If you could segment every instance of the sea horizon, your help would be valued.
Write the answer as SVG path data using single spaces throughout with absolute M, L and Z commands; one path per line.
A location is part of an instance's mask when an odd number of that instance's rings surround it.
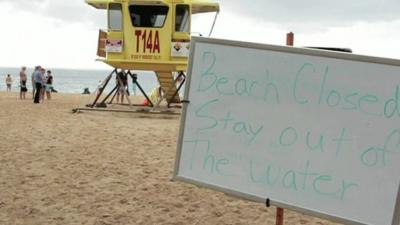
M 91 93 L 95 92 L 100 81 L 104 81 L 112 71 L 111 67 L 109 70 L 103 69 L 84 69 L 54 68 L 46 68 L 47 70 L 51 70 L 54 78 L 53 88 L 58 92 L 63 93 L 82 94 L 85 88 L 88 88 Z M 19 73 L 21 68 L 15 67 L 0 67 L 0 91 L 6 91 L 6 86 L 5 81 L 7 74 L 11 75 L 13 81 L 12 90 L 19 92 L 20 88 L 19 81 Z M 150 71 L 131 71 L 138 75 L 138 81 L 139 83 L 146 93 L 150 93 L 152 89 L 158 85 L 158 83 L 155 72 Z M 32 83 L 30 78 L 34 69 L 28 66 L 27 69 L 28 83 L 27 81 L 28 92 L 32 90 Z M 111 91 L 114 86 L 115 88 L 115 79 L 109 83 L 104 92 Z M 131 80 L 129 78 L 129 91 L 133 91 Z M 136 90 L 136 95 L 142 95 L 137 87 Z

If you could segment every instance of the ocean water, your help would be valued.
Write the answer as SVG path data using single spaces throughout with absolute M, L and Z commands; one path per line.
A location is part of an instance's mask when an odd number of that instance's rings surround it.
M 50 68 L 54 78 L 54 89 L 62 93 L 83 93 L 84 88 L 88 88 L 91 93 L 95 92 L 99 81 L 103 81 L 113 70 L 79 70 Z M 19 74 L 20 68 L 12 68 L 0 67 L 0 91 L 6 91 L 6 85 L 5 81 L 7 74 L 11 75 L 13 80 L 12 91 L 19 91 Z M 138 76 L 138 82 L 145 91 L 147 93 L 151 92 L 152 89 L 158 85 L 158 81 L 154 72 L 134 71 Z M 31 80 L 30 78 L 34 68 L 27 68 L 28 84 L 28 91 L 32 90 Z M 105 92 L 113 90 L 111 89 L 116 85 L 115 78 L 110 81 L 105 91 Z M 141 95 L 140 90 L 136 88 L 137 95 Z M 129 84 L 130 92 L 133 85 Z M 130 78 L 128 82 L 132 82 Z

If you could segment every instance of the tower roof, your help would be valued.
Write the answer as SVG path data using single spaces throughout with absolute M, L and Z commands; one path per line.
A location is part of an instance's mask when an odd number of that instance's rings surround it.
M 85 0 L 86 3 L 98 9 L 107 9 L 107 5 L 110 3 L 121 3 L 125 2 L 134 3 L 138 4 L 143 3 L 149 4 L 150 3 L 158 4 L 167 3 L 167 4 L 176 3 L 188 4 L 192 5 L 192 13 L 194 14 L 199 13 L 214 12 L 219 11 L 219 4 L 213 0 L 129 0 L 131 1 L 123 0 Z

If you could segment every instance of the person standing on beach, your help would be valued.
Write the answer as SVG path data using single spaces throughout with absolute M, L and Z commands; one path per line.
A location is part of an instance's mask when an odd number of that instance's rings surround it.
M 136 95 L 137 83 L 137 74 L 135 73 L 131 75 L 132 79 L 132 91 L 135 97 L 137 94 Z
M 36 66 L 34 70 L 34 71 L 31 76 L 32 86 L 32 99 L 34 99 L 35 95 L 36 86 L 35 85 L 35 77 L 34 77 L 36 72 L 38 71 L 40 66 Z
M 26 68 L 27 67 L 23 66 L 20 72 L 20 98 L 21 100 L 26 98 L 27 86 L 26 84 L 27 82 Z
M 50 70 L 48 70 L 47 73 L 47 77 L 45 87 L 46 95 L 48 100 L 52 99 L 51 98 L 51 94 L 53 81 L 53 77 Z
M 124 97 L 127 93 L 129 96 L 129 92 L 127 92 L 128 88 L 128 80 L 127 75 L 122 72 L 118 72 L 120 73 L 117 73 L 116 80 L 118 87 L 117 93 L 116 96 L 117 100 L 117 104 L 119 103 L 123 104 L 124 102 Z M 121 98 L 121 102 L 120 100 Z M 127 97 L 128 99 L 128 96 Z
M 95 94 L 96 96 L 100 95 L 100 94 L 102 91 L 103 86 L 103 82 L 100 80 L 99 80 Z
M 134 96 L 138 95 L 137 94 L 136 89 L 137 85 L 136 85 L 135 81 L 132 80 L 132 91 Z
M 11 90 L 12 82 L 12 78 L 9 73 L 8 75 L 7 73 L 6 82 L 7 88 L 7 92 L 10 92 Z
M 41 67 L 40 66 L 36 67 L 39 68 L 34 72 L 34 76 L 35 90 L 34 103 L 37 104 L 40 102 L 40 97 L 42 86 L 43 79 L 41 71 Z
M 46 74 L 46 70 L 43 68 L 41 68 L 40 71 L 42 78 L 42 84 L 41 88 L 42 86 L 40 93 L 40 101 L 42 102 L 44 101 L 45 91 L 47 80 L 47 78 L 45 74 Z

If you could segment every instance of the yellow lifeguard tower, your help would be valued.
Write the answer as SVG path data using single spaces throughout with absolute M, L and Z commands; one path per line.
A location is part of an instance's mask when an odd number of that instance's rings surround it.
M 187 68 L 187 62 L 190 44 L 191 28 L 191 15 L 200 13 L 215 12 L 214 26 L 216 17 L 219 11 L 219 4 L 211 0 L 86 0 L 86 3 L 98 9 L 103 9 L 107 10 L 108 20 L 108 26 L 107 30 L 100 30 L 99 34 L 97 55 L 99 60 L 115 68 L 113 72 L 106 78 L 100 91 L 91 107 L 95 106 L 101 94 L 111 78 L 113 74 L 117 74 L 117 80 L 121 83 L 118 77 L 121 74 L 126 77 L 130 76 L 134 82 L 137 82 L 137 76 L 131 73 L 131 70 L 142 70 L 153 71 L 156 73 L 160 86 L 165 92 L 164 96 L 168 103 L 180 102 L 178 92 L 183 83 L 177 88 L 177 81 L 185 77 L 184 73 Z M 138 83 L 137 83 L 140 90 L 152 106 L 160 104 L 151 101 Z M 118 87 L 115 87 L 111 93 L 101 102 L 104 103 L 112 94 L 117 92 Z M 180 75 L 174 78 L 176 72 Z

